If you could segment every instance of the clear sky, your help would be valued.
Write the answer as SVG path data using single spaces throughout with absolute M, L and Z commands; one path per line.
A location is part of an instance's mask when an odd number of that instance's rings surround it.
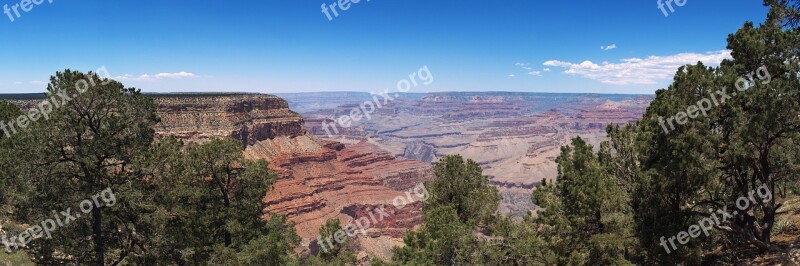
M 677 66 L 698 61 L 713 64 L 726 57 L 726 37 L 747 21 L 762 22 L 767 11 L 760 0 L 687 0 L 683 7 L 673 4 L 674 12 L 665 6 L 662 12 L 656 0 L 590 1 L 497 0 L 493 1 L 418 0 L 361 0 L 344 11 L 337 6 L 338 18 L 329 10 L 332 21 L 322 11 L 321 4 L 334 5 L 334 0 L 245 1 L 195 0 L 47 0 L 24 11 L 18 6 L 19 18 L 12 10 L 21 0 L 0 0 L 0 8 L 9 7 L 10 14 L 0 14 L 0 93 L 43 92 L 49 77 L 57 71 L 68 68 L 86 71 L 105 66 L 111 75 L 126 84 L 151 92 L 219 91 L 255 92 L 378 91 L 391 86 L 423 66 L 428 66 L 435 79 L 432 85 L 415 88 L 415 92 L 446 91 L 486 91 L 650 93 L 669 84 Z

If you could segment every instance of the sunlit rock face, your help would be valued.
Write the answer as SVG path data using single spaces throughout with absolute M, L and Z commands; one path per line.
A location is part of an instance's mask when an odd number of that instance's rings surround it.
M 283 99 L 276 96 L 261 94 L 174 94 L 153 96 L 161 122 L 156 128 L 156 133 L 160 135 L 173 135 L 191 142 L 203 142 L 216 137 L 229 137 L 241 140 L 244 145 L 252 145 L 260 141 L 282 136 L 293 137 L 300 136 L 305 134 L 302 117 L 288 108 L 288 103 Z
M 321 140 L 309 135 L 294 137 L 280 137 L 258 142 L 254 145 L 248 147 L 245 153 L 248 158 L 257 159 L 267 159 L 270 163 L 270 167 L 278 173 L 278 181 L 264 199 L 267 206 L 265 218 L 271 213 L 283 214 L 296 224 L 297 231 L 309 251 L 313 252 L 318 230 L 329 219 L 339 219 L 344 226 L 351 221 L 360 218 L 359 214 L 368 213 L 370 208 L 377 208 L 383 204 L 394 214 L 367 229 L 367 234 L 358 236 L 356 242 L 360 250 L 371 256 L 389 258 L 392 247 L 402 243 L 402 238 L 407 231 L 423 223 L 419 204 L 410 204 L 399 210 L 392 209 L 394 198 L 406 196 L 405 192 L 433 178 L 431 165 L 419 161 L 398 158 L 374 145 L 366 142 L 346 145 L 338 142 Z

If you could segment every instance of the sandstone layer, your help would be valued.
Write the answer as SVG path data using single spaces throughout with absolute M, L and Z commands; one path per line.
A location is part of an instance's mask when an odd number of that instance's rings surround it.
M 291 110 L 287 101 L 277 96 L 262 94 L 228 93 L 191 93 L 179 94 L 145 94 L 154 100 L 161 121 L 156 127 L 156 134 L 160 136 L 172 135 L 182 139 L 189 143 L 202 142 L 215 138 L 228 137 L 241 140 L 244 146 L 252 145 L 259 141 L 284 136 L 294 137 L 306 134 L 303 118 L 297 113 Z M 0 99 L 10 100 L 24 110 L 32 109 L 46 98 L 45 93 L 33 94 L 0 95 Z
M 361 250 L 368 251 L 369 255 L 388 258 L 391 248 L 399 242 L 408 230 L 423 223 L 419 205 L 405 207 L 400 210 L 393 209 L 395 198 L 405 196 L 407 191 L 433 178 L 430 164 L 408 159 L 400 159 L 372 144 L 365 142 L 350 145 L 346 145 L 336 142 L 320 140 L 308 135 L 296 137 L 279 137 L 269 140 L 261 141 L 247 148 L 245 153 L 248 158 L 257 159 L 267 159 L 278 174 L 278 181 L 264 199 L 267 205 L 266 213 L 274 213 L 287 215 L 290 221 L 294 222 L 298 233 L 303 240 L 303 246 L 316 253 L 316 242 L 318 230 L 329 219 L 339 219 L 343 226 L 367 215 L 369 209 L 374 209 L 384 205 L 393 214 L 368 227 L 367 234 L 357 236 L 356 240 Z
M 302 117 L 288 108 L 288 103 L 283 99 L 276 96 L 261 94 L 198 94 L 184 95 L 153 95 L 161 121 L 156 130 L 158 135 L 174 135 L 192 142 L 200 142 L 217 137 L 229 137 L 241 140 L 244 145 L 253 145 L 257 142 L 283 136 L 293 137 L 300 136 L 305 134 Z

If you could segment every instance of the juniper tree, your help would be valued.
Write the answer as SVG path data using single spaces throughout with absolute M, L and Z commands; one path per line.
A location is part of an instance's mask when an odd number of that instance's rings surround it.
M 119 201 L 125 201 L 136 183 L 141 182 L 143 177 L 132 172 L 130 166 L 136 156 L 146 151 L 153 138 L 153 127 L 157 122 L 154 103 L 137 89 L 124 87 L 121 83 L 103 78 L 93 72 L 85 73 L 70 70 L 66 70 L 51 77 L 47 87 L 48 95 L 53 98 L 53 110 L 48 119 L 40 119 L 31 123 L 26 132 L 18 135 L 21 145 L 14 147 L 25 153 L 26 164 L 16 165 L 17 169 L 25 169 L 23 177 L 34 189 L 25 202 L 19 202 L 16 218 L 27 223 L 34 223 L 53 218 L 54 212 L 71 211 L 76 217 L 71 224 L 52 233 L 52 238 L 41 238 L 31 243 L 31 251 L 38 263 L 72 263 L 100 265 L 117 263 L 125 259 L 132 245 L 137 241 L 136 228 L 131 226 L 125 218 L 135 214 L 136 204 L 129 202 L 108 207 L 95 203 L 89 212 L 80 217 L 75 213 L 79 203 L 104 190 L 111 189 Z
M 533 221 L 543 226 L 540 232 L 550 248 L 557 256 L 556 260 L 548 263 L 569 264 L 629 264 L 638 247 L 634 234 L 633 221 L 628 194 L 611 172 L 608 164 L 604 164 L 602 156 L 609 152 L 601 151 L 599 156 L 593 152 L 593 148 L 580 138 L 572 140 L 572 146 L 563 147 L 560 156 L 555 160 L 558 164 L 558 175 L 555 182 L 546 183 L 534 190 L 532 198 L 535 204 L 541 207 Z
M 786 6 L 772 6 L 769 17 L 760 27 L 749 22 L 727 39 L 732 59 L 723 61 L 719 67 L 707 67 L 701 63 L 682 67 L 677 71 L 673 83 L 666 89 L 660 90 L 637 126 L 609 132 L 612 142 L 624 152 L 626 162 L 619 173 L 621 180 L 632 181 L 628 189 L 632 192 L 631 206 L 635 213 L 638 236 L 653 260 L 675 263 L 699 263 L 705 251 L 715 248 L 721 240 L 741 240 L 762 250 L 773 250 L 770 233 L 779 204 L 777 196 L 769 200 L 754 199 L 747 209 L 715 227 L 724 233 L 696 238 L 669 254 L 658 244 L 661 237 L 673 235 L 721 210 L 733 213 L 739 197 L 751 197 L 751 192 L 764 185 L 773 193 L 781 191 L 787 180 L 797 179 L 800 123 L 800 66 L 799 57 L 800 32 L 797 28 L 785 27 L 785 12 Z M 682 112 L 690 114 L 692 106 L 708 107 L 700 111 L 695 107 L 692 115 L 683 115 L 681 125 L 676 124 L 674 130 L 665 130 L 662 118 L 674 116 Z M 638 151 L 632 157 L 629 151 L 632 146 Z
M 13 147 L 19 144 L 12 140 L 13 135 L 7 135 L 0 130 L 0 151 L 2 151 L 2 156 L 0 156 L 0 221 L 7 219 L 6 213 L 11 212 L 11 206 L 18 197 L 24 194 L 23 180 L 20 180 L 16 170 L 20 170 L 15 166 L 20 164 L 21 157 L 19 151 Z M 22 113 L 18 107 L 10 102 L 0 101 L 0 123 L 5 123 L 17 119 Z
M 275 180 L 275 173 L 268 169 L 267 161 L 262 160 L 254 161 L 245 159 L 241 142 L 233 139 L 218 139 L 181 150 L 182 145 L 178 141 L 166 139 L 159 143 L 159 148 L 151 156 L 146 168 L 155 177 L 159 197 L 154 199 L 157 217 L 153 223 L 160 226 L 155 229 L 161 237 L 151 242 L 153 253 L 141 261 L 146 262 L 204 264 L 248 265 L 255 263 L 274 265 L 283 264 L 293 260 L 293 249 L 300 241 L 294 230 L 294 226 L 286 221 L 286 217 L 275 215 L 265 216 L 263 199 Z
M 497 219 L 496 214 L 500 199 L 500 195 L 496 188 L 490 185 L 487 178 L 482 175 L 482 170 L 478 164 L 471 160 L 466 160 L 457 154 L 442 158 L 433 168 L 437 179 L 427 185 L 431 197 L 423 205 L 425 223 L 419 231 L 408 233 L 404 239 L 406 247 L 395 249 L 393 259 L 394 263 L 420 265 L 485 264 L 484 257 L 481 247 L 486 247 L 475 235 L 475 231 L 485 231 L 480 229 L 488 227 Z

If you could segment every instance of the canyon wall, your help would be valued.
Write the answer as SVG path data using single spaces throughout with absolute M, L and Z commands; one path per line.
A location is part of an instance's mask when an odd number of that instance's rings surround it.
M 243 145 L 253 145 L 260 141 L 271 139 L 277 137 L 296 137 L 306 134 L 301 116 L 289 109 L 288 103 L 283 99 L 276 96 L 260 94 L 200 94 L 184 95 L 153 95 L 161 121 L 155 130 L 158 135 L 173 135 L 191 142 L 202 142 L 215 137 L 231 137 L 242 141 Z
M 230 93 L 177 93 L 173 94 L 145 94 L 154 100 L 161 121 L 155 128 L 157 136 L 172 135 L 184 140 L 188 143 L 204 142 L 211 139 L 221 137 L 228 137 L 241 140 L 244 146 L 253 145 L 257 142 L 283 136 L 294 137 L 307 134 L 304 125 L 304 120 L 299 114 L 291 110 L 287 101 L 277 96 L 264 94 Z M 8 100 L 25 110 L 33 108 L 45 99 L 46 95 L 42 93 L 35 94 L 18 94 L 0 95 L 0 99 Z
M 356 219 L 369 216 L 362 216 L 384 205 L 391 215 L 369 226 L 365 234 L 359 234 L 355 240 L 357 250 L 369 255 L 389 259 L 391 252 L 391 248 L 401 243 L 405 232 L 421 224 L 423 220 L 419 203 L 397 210 L 392 209 L 395 197 L 403 197 L 416 186 L 433 179 L 431 165 L 418 161 L 398 158 L 374 145 L 366 142 L 348 145 L 336 142 L 321 140 L 309 135 L 295 137 L 281 137 L 259 142 L 247 148 L 245 156 L 252 159 L 267 159 L 278 174 L 278 181 L 264 199 L 267 205 L 266 214 L 275 213 L 287 215 L 290 221 L 294 222 L 298 233 L 303 240 L 303 246 L 313 253 L 317 250 L 318 229 L 329 219 L 339 219 L 344 226 Z

